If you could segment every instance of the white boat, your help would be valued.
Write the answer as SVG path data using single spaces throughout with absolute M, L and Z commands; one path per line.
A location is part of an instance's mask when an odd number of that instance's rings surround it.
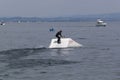
M 5 25 L 5 22 L 0 22 L 0 25 Z
M 100 19 L 97 19 L 97 23 L 96 26 L 106 26 L 108 24 L 106 23 Z
M 80 44 L 70 38 L 61 38 L 61 43 L 59 44 L 57 43 L 57 39 L 52 39 L 50 44 L 49 48 L 63 48 L 76 47 L 82 47 L 82 44 Z

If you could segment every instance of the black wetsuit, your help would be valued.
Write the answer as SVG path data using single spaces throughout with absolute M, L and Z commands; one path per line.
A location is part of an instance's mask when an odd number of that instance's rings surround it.
M 61 42 L 61 36 L 62 38 L 61 32 L 63 31 L 60 31 L 56 33 L 56 37 L 58 38 L 57 43 L 60 44 Z

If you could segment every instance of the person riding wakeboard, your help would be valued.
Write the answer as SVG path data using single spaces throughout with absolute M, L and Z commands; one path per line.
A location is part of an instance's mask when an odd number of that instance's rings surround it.
M 57 37 L 57 43 L 60 44 L 61 42 L 61 37 L 63 37 L 62 34 L 62 30 L 61 30 L 57 32 L 55 36 Z

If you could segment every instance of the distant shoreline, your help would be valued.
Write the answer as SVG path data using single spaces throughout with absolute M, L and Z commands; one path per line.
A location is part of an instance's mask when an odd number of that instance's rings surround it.
M 31 18 L 21 17 L 19 18 L 13 17 L 9 18 L 0 18 L 0 22 L 19 22 L 17 23 L 22 22 L 75 22 L 88 21 L 95 21 L 99 18 Z M 106 21 L 120 21 L 120 18 L 100 18 Z
M 110 21 L 120 21 L 120 13 L 115 13 L 117 14 L 113 13 L 115 14 L 108 14 L 94 15 L 80 15 L 68 17 L 56 17 L 48 18 L 34 17 L 0 17 L 0 22 L 73 22 L 88 21 L 95 21 L 99 18 L 103 19 L 101 20 Z

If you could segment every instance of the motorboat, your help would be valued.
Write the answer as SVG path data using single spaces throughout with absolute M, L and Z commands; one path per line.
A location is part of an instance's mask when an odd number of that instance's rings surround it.
M 97 26 L 104 26 L 104 27 L 108 24 L 106 23 L 100 19 L 97 19 L 96 27 Z
M 5 25 L 5 22 L 0 22 L 0 25 Z

